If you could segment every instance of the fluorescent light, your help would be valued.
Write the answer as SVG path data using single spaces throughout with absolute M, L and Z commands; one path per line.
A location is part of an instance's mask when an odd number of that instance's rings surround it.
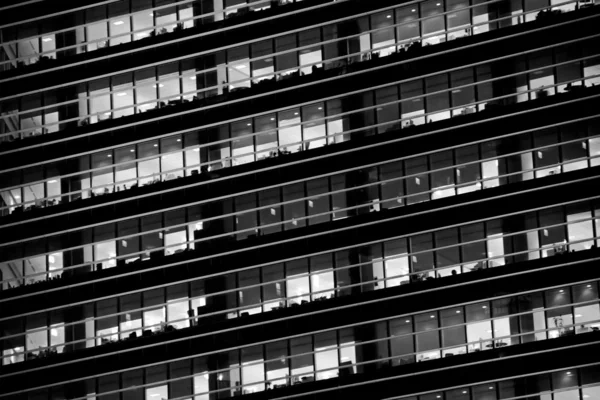
M 163 84 L 159 84 L 158 87 L 161 88 L 165 86 Z M 153 85 L 153 88 L 156 88 L 157 86 L 158 85 Z
M 107 157 L 110 158 L 113 156 L 110 154 L 108 154 Z
M 390 19 L 391 17 L 391 15 L 387 15 L 386 18 Z
M 193 151 L 198 152 L 201 150 L 199 148 L 195 148 L 194 150 L 193 148 Z
M 433 315 L 431 315 L 430 318 L 432 318 L 432 319 L 436 317 Z
M 180 142 L 181 142 L 181 139 L 178 139 L 175 141 Z
M 105 112 L 104 115 L 107 116 L 111 115 L 111 112 Z
M 318 107 L 318 110 L 322 110 L 322 107 Z
M 577 318 L 581 318 L 582 316 L 582 314 L 576 314 L 575 317 Z
M 154 144 L 153 147 L 158 147 L 158 144 Z
M 440 6 L 442 4 L 440 3 L 436 3 L 436 6 Z
M 461 392 L 464 394 L 465 394 L 468 392 L 466 391 Z M 439 4 L 438 3 L 438 5 L 439 5 Z
M 48 183 L 55 183 L 58 181 L 55 179 L 48 181 Z
M 119 21 L 115 21 L 113 24 L 118 26 L 119 25 L 125 24 L 124 23 L 124 21 L 120 20 Z
M 247 123 L 247 126 L 251 126 L 252 124 L 251 123 Z
M 41 40 L 44 42 L 49 42 L 54 40 L 50 37 L 46 37 Z
M 488 307 L 485 305 L 483 305 L 482 308 L 485 309 Z
M 196 80 L 196 76 L 192 76 L 191 75 L 190 80 Z
M 276 119 L 274 118 L 270 118 L 271 121 L 274 121 Z
M 405 323 L 410 323 L 410 320 L 406 320 Z
M 559 289 L 559 293 L 563 293 L 565 291 L 561 289 L 560 291 Z
M 412 9 L 411 12 L 416 12 L 416 9 Z
M 16 199 L 20 199 L 20 195 L 16 195 L 14 196 Z
M 492 386 L 490 386 L 489 389 L 492 390 L 495 388 Z
M 592 286 L 593 285 L 589 284 L 588 283 L 587 288 L 591 288 Z
M 459 310 L 457 310 L 456 313 L 459 314 L 462 312 Z
M 52 328 L 51 330 L 51 334 L 53 337 L 57 337 L 58 335 L 58 333 L 56 329 Z
M 235 68 L 240 69 L 245 69 L 246 67 L 246 65 L 242 64 L 238 65 L 236 65 Z
M 122 92 L 115 94 L 120 97 L 125 96 L 128 94 L 125 92 Z
M 298 115 L 298 112 L 295 112 L 294 115 Z
M 134 149 L 130 149 L 130 153 L 131 151 L 132 153 L 136 151 Z

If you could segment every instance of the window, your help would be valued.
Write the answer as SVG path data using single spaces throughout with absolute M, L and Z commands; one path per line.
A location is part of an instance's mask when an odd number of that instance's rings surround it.
M 436 248 L 443 248 L 435 252 L 436 268 L 436 275 L 443 276 L 453 275 L 461 272 L 460 261 L 460 247 L 458 245 L 458 228 L 453 228 L 435 232 L 435 238 Z
M 242 365 L 241 373 L 242 377 L 242 382 L 244 386 L 242 389 L 242 394 L 254 393 L 265 389 L 265 367 L 263 358 L 262 345 L 241 349 Z
M 120 297 L 120 311 L 123 313 L 119 315 L 120 321 L 120 329 L 121 333 L 120 338 L 125 339 L 132 336 L 137 337 L 141 336 L 142 332 L 141 330 L 142 324 L 142 313 L 139 309 L 141 308 L 141 297 L 139 293 Z
M 100 345 L 114 341 L 117 341 L 118 326 L 117 315 L 113 315 L 117 313 L 117 298 L 108 299 L 97 302 L 97 308 L 96 313 L 97 317 L 96 324 L 96 336 L 100 336 L 96 340 L 98 345 Z
M 385 270 L 385 287 L 391 287 L 400 285 L 409 282 L 409 264 L 407 250 L 406 239 L 391 240 L 393 241 L 384 242 Z
M 585 211 L 581 212 L 571 213 L 567 214 L 568 230 L 569 242 L 575 242 L 569 245 L 569 251 L 576 251 L 588 249 L 593 245 L 593 240 L 590 240 L 594 237 L 593 228 L 593 224 L 591 211 Z M 573 211 L 579 211 L 578 209 Z
M 289 359 L 287 358 L 288 352 L 288 345 L 287 341 L 278 341 L 280 342 L 266 343 L 266 357 L 269 361 L 265 363 L 266 371 L 266 380 L 271 383 L 272 387 L 270 388 L 276 388 L 287 385 L 289 378 Z M 267 387 L 269 387 L 269 383 L 267 383 Z
M 173 286 L 167 286 L 167 322 L 171 325 L 178 329 L 186 328 L 190 326 L 190 321 L 188 320 L 189 300 L 188 302 L 187 284 L 181 284 Z
M 333 264 L 331 254 L 326 254 L 318 256 L 311 257 L 310 263 L 311 267 L 311 286 L 312 300 L 330 298 L 335 297 L 335 291 L 328 289 L 334 289 L 334 285 Z
M 418 194 L 420 193 L 429 191 L 429 178 L 427 161 L 427 157 L 421 156 L 422 157 L 412 158 L 405 161 L 405 173 L 408 177 L 405 179 L 407 191 L 407 204 L 413 204 L 429 200 L 430 196 L 429 193 Z
M 600 306 L 597 302 L 574 307 L 575 327 L 576 333 L 584 333 L 600 329 Z M 597 283 L 585 283 L 587 284 L 578 285 L 573 287 L 573 299 L 575 303 L 592 302 L 599 300 Z
M 395 130 L 400 128 L 400 124 L 397 120 L 399 119 L 398 102 L 397 104 L 398 96 L 398 90 L 396 86 L 376 90 L 375 94 L 376 104 L 382 104 L 382 106 L 377 107 L 376 111 L 377 119 L 377 123 L 380 124 L 387 122 L 392 122 L 392 123 L 383 125 L 378 127 L 378 133 Z M 394 104 L 385 105 L 383 104 L 395 102 Z
M 404 48 L 410 45 L 411 41 L 420 38 L 420 27 L 418 19 L 419 17 L 419 7 L 416 5 L 410 5 L 408 6 L 396 8 L 397 39 L 400 43 L 398 48 Z
M 305 124 L 303 126 L 303 149 L 305 150 L 318 148 L 325 145 L 325 136 L 326 136 L 324 116 L 324 107 L 323 103 L 318 103 L 318 104 L 302 107 L 302 120 Z M 322 138 L 324 139 L 317 139 Z
M 248 51 L 248 46 L 241 46 L 227 51 L 227 55 L 229 64 L 227 68 L 230 86 L 229 86 L 231 90 L 238 88 L 248 88 L 251 86 L 250 73 L 251 75 Z
M 306 258 L 286 263 L 287 290 L 288 300 L 288 306 L 302 304 L 309 301 L 309 297 L 308 294 L 310 293 L 309 284 L 308 267 Z
M 441 15 L 444 11 L 443 1 L 439 0 L 430 0 L 420 3 L 422 21 L 421 20 L 424 38 L 422 42 L 425 45 L 437 44 L 445 41 L 445 34 L 443 33 L 445 29 L 444 16 Z
M 161 385 L 163 386 L 159 386 L 146 389 L 146 400 L 165 400 L 169 398 L 168 393 L 168 386 L 166 385 Z
M 494 347 L 492 340 L 492 325 L 490 319 L 490 310 L 489 303 L 485 302 L 466 306 L 467 335 L 468 347 L 468 351 L 471 352 L 481 351 L 490 349 Z
M 161 331 L 166 318 L 165 317 L 165 309 L 164 304 L 165 302 L 163 289 L 157 289 L 144 292 L 143 296 L 144 304 L 143 303 L 144 308 L 149 307 L 156 307 L 148 309 L 143 312 L 143 323 L 145 330 L 157 331 Z
M 446 15 L 447 19 L 447 27 L 450 32 L 448 34 L 448 40 L 451 40 L 462 37 L 467 36 L 469 31 L 470 20 L 469 0 L 446 0 L 447 10 L 448 14 Z
M 285 153 L 296 152 L 302 150 L 301 142 L 302 140 L 301 126 L 299 124 L 301 123 L 299 109 L 292 109 L 278 113 L 279 128 L 279 142 L 282 147 L 281 152 Z
M 321 380 L 333 378 L 338 376 L 338 372 L 337 367 L 339 366 L 336 333 L 335 331 L 315 335 L 315 364 L 316 370 L 322 372 L 317 372 L 316 377 L 317 380 Z
M 373 53 L 377 53 L 382 57 L 384 57 L 395 52 L 396 47 L 395 44 L 394 29 L 392 26 L 394 23 L 394 16 L 392 10 L 390 10 L 385 12 L 372 15 L 371 18 L 371 29 L 376 30 L 371 33 L 372 48 L 375 49 Z
M 546 305 L 549 309 L 546 311 L 547 325 L 551 329 L 548 333 L 548 338 L 555 338 L 564 336 L 568 336 L 574 333 L 572 307 L 568 306 L 571 302 L 571 296 L 569 288 L 560 288 L 562 289 L 557 289 L 546 291 Z
M 315 44 L 320 42 L 320 29 L 317 28 L 306 31 L 299 32 L 299 47 L 308 46 L 314 44 L 316 45 L 310 48 L 301 50 L 299 54 L 301 69 L 301 73 L 305 74 L 310 74 L 316 68 L 322 67 L 321 60 L 322 62 L 322 54 L 321 47 Z
M 239 165 L 255 161 L 254 148 L 254 138 L 252 135 L 252 120 L 242 120 L 231 124 L 232 146 L 232 154 L 234 158 L 232 160 L 233 165 Z
M 391 354 L 393 358 L 392 363 L 393 366 L 415 362 L 414 349 L 414 337 L 412 334 L 413 330 L 412 323 L 412 319 L 409 317 L 405 317 L 390 321 L 390 333 L 391 337 L 390 342 Z
M 183 156 L 181 138 L 180 136 L 174 136 L 166 138 L 160 140 L 161 158 L 161 169 L 163 173 L 162 178 L 163 181 L 175 179 L 183 176 Z
M 117 183 L 116 191 L 130 189 L 137 182 L 137 170 L 135 161 L 136 157 L 136 146 L 127 146 L 119 149 L 115 149 L 115 163 L 117 164 L 115 170 L 115 183 Z
M 417 354 L 417 362 L 440 358 L 440 353 L 439 349 L 440 347 L 438 327 L 438 318 L 436 312 L 428 312 L 430 313 L 419 314 L 414 317 L 416 334 Z
M 273 58 L 268 56 L 273 53 L 272 40 L 266 40 L 251 44 L 252 55 L 252 59 L 259 58 L 261 59 L 251 62 L 253 82 L 257 83 L 263 80 L 268 80 L 273 78 L 274 66 Z
M 429 277 L 434 277 L 434 272 L 433 251 L 430 250 L 433 248 L 433 239 L 431 233 L 416 235 L 410 238 L 411 250 L 411 260 L 413 268 L 413 272 L 418 273 L 410 277 L 412 281 L 417 281 L 424 280 Z
M 239 292 L 239 303 L 241 315 L 249 315 L 259 313 L 263 310 L 260 305 L 261 301 L 260 274 L 258 270 L 250 270 L 248 271 L 242 271 L 238 273 L 238 278 L 240 290 Z
M 451 168 L 453 164 L 453 155 L 452 151 L 443 151 L 445 152 L 435 153 L 430 156 L 431 168 L 433 170 L 439 170 L 439 171 L 431 173 L 432 187 L 434 190 L 432 193 L 432 199 L 442 198 L 452 196 L 456 194 L 454 175 L 454 168 Z
M 310 336 L 308 337 L 303 337 L 295 339 L 291 339 L 290 343 L 291 353 L 291 375 L 292 383 L 314 381 L 314 367 L 313 354 L 309 353 L 312 351 L 312 341 Z
M 441 354 L 445 357 L 452 355 L 464 354 L 467 352 L 466 341 L 466 337 L 464 325 L 465 320 L 464 311 L 461 306 L 457 308 L 445 309 L 440 312 L 441 321 L 441 325 L 444 329 L 441 331 L 442 337 L 442 345 L 444 349 Z

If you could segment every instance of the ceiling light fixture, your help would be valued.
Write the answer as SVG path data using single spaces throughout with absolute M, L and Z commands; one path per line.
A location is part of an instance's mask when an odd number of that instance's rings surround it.
M 41 40 L 44 42 L 49 42 L 54 40 L 50 37 L 46 37 Z
M 115 21 L 113 24 L 117 26 L 120 25 L 124 24 L 124 21 L 120 20 L 119 21 Z

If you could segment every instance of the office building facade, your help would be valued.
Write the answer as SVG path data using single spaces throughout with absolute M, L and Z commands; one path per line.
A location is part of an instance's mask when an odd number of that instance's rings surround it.
M 0 400 L 209 400 L 236 397 L 252 399 L 600 400 L 600 28 L 599 0 L 261 0 L 249 2 L 242 0 L 7 0 L 0 9 Z

